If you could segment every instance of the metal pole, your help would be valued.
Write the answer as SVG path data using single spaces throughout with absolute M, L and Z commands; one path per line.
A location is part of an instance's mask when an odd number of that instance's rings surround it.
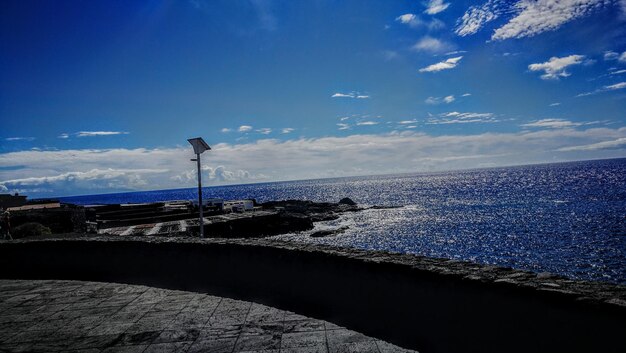
M 204 233 L 203 212 L 202 192 L 201 179 L 201 169 L 200 154 L 197 154 L 197 158 L 198 178 L 198 188 L 199 210 L 199 217 L 200 237 L 204 239 Z

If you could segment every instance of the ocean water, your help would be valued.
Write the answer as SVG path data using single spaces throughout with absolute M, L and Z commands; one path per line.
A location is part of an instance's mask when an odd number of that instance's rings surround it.
M 345 233 L 327 238 L 310 238 L 310 232 L 277 236 L 284 240 L 399 252 L 493 264 L 540 272 L 552 272 L 578 279 L 599 280 L 626 284 L 626 159 L 607 160 L 538 165 L 438 173 L 341 178 L 203 188 L 203 196 L 229 199 L 254 198 L 261 202 L 270 200 L 301 199 L 320 201 L 337 201 L 346 196 L 363 205 L 402 206 L 398 208 L 374 209 L 344 215 L 338 220 L 318 223 L 315 230 L 349 226 Z M 78 204 L 147 202 L 178 199 L 195 199 L 197 190 L 187 189 L 69 197 L 61 200 Z

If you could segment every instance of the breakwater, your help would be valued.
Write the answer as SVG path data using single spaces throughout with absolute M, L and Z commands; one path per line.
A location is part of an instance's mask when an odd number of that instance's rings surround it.
M 103 238 L 79 240 L 18 241 L 0 244 L 0 276 L 4 278 L 47 278 L 89 280 L 141 284 L 159 287 L 197 291 L 254 301 L 326 320 L 422 352 L 561 352 L 620 352 L 626 344 L 626 289 L 622 286 L 604 283 L 576 281 L 555 276 L 454 261 L 406 255 L 280 242 L 264 239 L 227 239 Z

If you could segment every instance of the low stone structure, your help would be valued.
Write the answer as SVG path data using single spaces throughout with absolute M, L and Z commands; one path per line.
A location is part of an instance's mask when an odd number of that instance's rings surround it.
M 626 287 L 608 283 L 577 281 L 545 273 L 537 273 L 457 261 L 399 254 L 285 242 L 267 239 L 210 239 L 143 237 L 100 237 L 92 239 L 0 242 L 0 278 L 52 278 L 111 281 L 190 290 L 255 302 L 325 320 L 401 346 L 425 352 L 527 352 L 531 351 L 562 352 L 621 352 L 626 345 Z

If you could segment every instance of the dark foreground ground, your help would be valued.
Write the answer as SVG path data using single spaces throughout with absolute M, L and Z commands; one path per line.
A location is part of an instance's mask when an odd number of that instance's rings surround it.
M 266 353 L 359 352 L 385 353 L 392 352 L 412 352 L 327 322 L 251 302 L 190 292 L 160 289 L 143 286 L 93 282 L 49 280 L 0 280 L 0 352 L 190 352 L 262 352 Z

